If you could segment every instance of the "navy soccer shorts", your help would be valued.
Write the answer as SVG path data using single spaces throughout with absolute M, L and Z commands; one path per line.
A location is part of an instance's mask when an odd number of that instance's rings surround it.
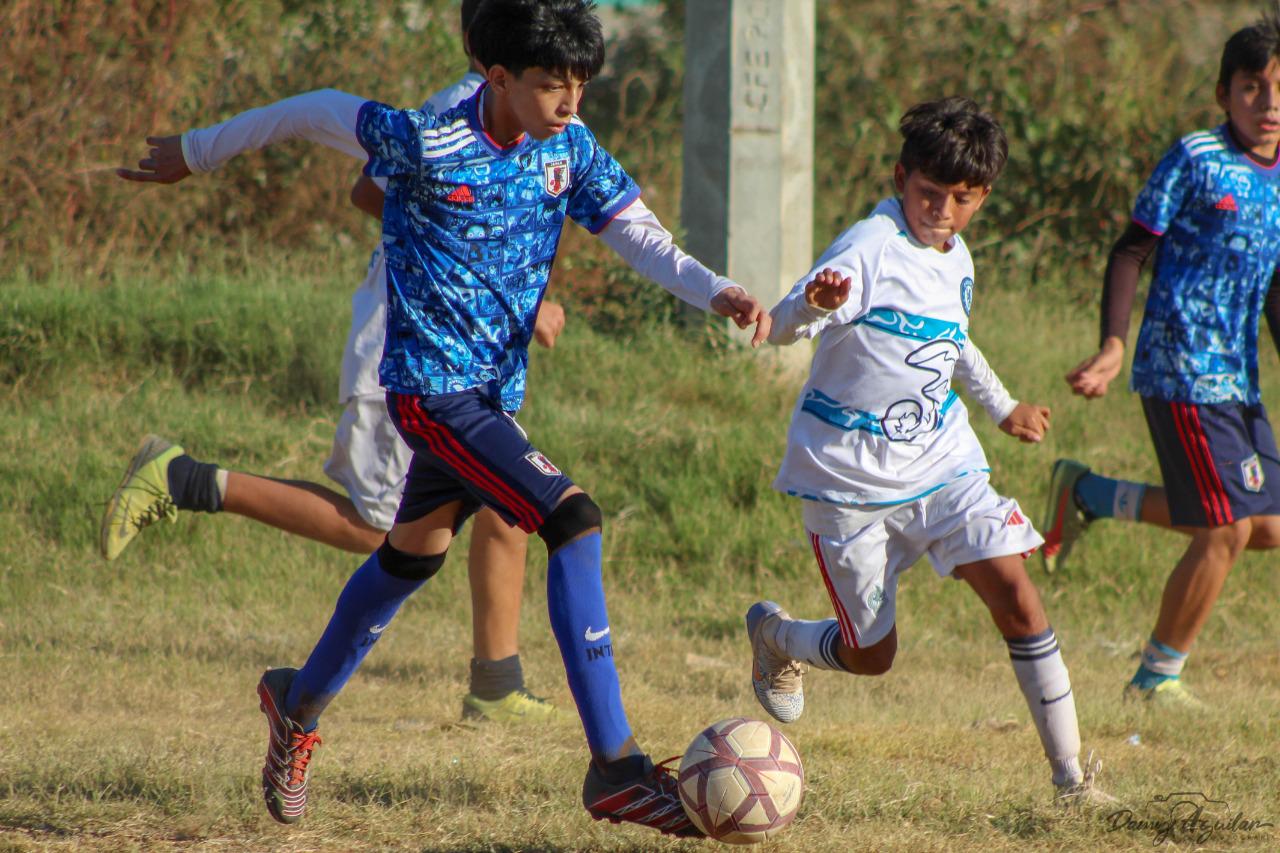
M 1202 528 L 1223 526 L 1251 516 L 1280 514 L 1280 455 L 1264 406 L 1234 402 L 1211 404 L 1182 403 L 1143 397 L 1143 408 L 1158 457 L 1170 509 L 1171 521 L 1176 526 Z
M 421 396 L 387 393 L 387 408 L 399 433 L 413 453 L 396 522 L 411 522 L 452 501 L 462 501 L 462 508 L 454 524 L 455 530 L 483 505 L 491 507 L 510 524 L 530 533 L 536 532 L 573 482 L 532 445 L 515 420 L 478 389 L 448 394 Z

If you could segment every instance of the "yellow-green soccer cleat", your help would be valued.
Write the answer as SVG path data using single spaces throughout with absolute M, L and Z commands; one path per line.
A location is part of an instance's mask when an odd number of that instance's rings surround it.
M 471 692 L 464 697 L 462 715 L 464 719 L 479 720 L 487 720 L 500 723 L 536 723 L 556 719 L 560 713 L 554 705 L 545 699 L 533 695 L 522 687 L 497 700 L 483 700 Z
M 100 551 L 107 561 L 114 560 L 141 530 L 163 519 L 176 522 L 178 511 L 173 502 L 168 485 L 167 469 L 171 461 L 184 453 L 183 448 L 153 434 L 144 438 L 123 479 L 108 503 L 100 529 Z
M 1040 551 L 1045 571 L 1051 573 L 1064 564 L 1078 538 L 1087 527 L 1090 521 L 1076 505 L 1074 495 L 1076 483 L 1091 470 L 1086 466 L 1071 459 L 1058 459 L 1052 470 L 1047 510 L 1039 529 L 1043 531 L 1045 542 Z
M 1144 688 L 1129 682 L 1124 689 L 1123 698 L 1126 703 L 1138 703 L 1155 708 L 1194 712 L 1208 711 L 1209 705 L 1198 698 L 1177 678 L 1163 681 L 1153 687 Z

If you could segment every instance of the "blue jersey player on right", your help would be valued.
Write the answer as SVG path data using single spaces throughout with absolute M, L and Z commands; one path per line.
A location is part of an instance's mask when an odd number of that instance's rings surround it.
M 1124 697 L 1190 708 L 1204 705 L 1183 687 L 1180 677 L 1188 652 L 1207 619 L 1234 562 L 1244 549 L 1271 549 L 1280 545 L 1280 454 L 1259 393 L 1257 369 L 1258 319 L 1266 315 L 1274 340 L 1280 345 L 1280 283 L 1276 271 L 1280 250 L 1280 21 L 1272 15 L 1234 34 L 1225 44 L 1215 96 L 1227 119 L 1221 126 L 1185 136 L 1168 151 L 1137 198 L 1131 225 L 1111 252 L 1104 289 L 1101 350 L 1066 376 L 1075 393 L 1091 398 L 1102 396 L 1121 369 L 1130 309 L 1142 263 L 1155 250 L 1154 273 L 1133 361 L 1131 387 L 1140 394 L 1161 469 L 1164 488 L 1103 477 L 1072 460 L 1058 460 L 1053 470 L 1043 553 L 1047 570 L 1061 565 L 1082 529 L 1092 520 L 1104 518 L 1146 522 L 1190 534 L 1191 542 L 1166 583 L 1157 622 Z
M 671 770 L 654 764 L 635 742 L 623 707 L 601 577 L 601 509 L 531 443 L 513 417 L 523 398 L 527 351 L 566 215 L 600 237 L 634 267 L 690 303 L 732 318 L 743 329 L 755 323 L 754 344 L 768 337 L 770 317 L 752 296 L 683 253 L 639 199 L 640 189 L 576 116 L 584 84 L 601 69 L 605 49 L 600 24 L 587 0 L 485 0 L 467 35 L 474 56 L 486 70 L 486 83 L 475 95 L 438 114 L 390 107 L 332 90 L 304 94 L 178 137 L 151 138 L 151 155 L 121 177 L 167 184 L 215 167 L 237 153 L 292 137 L 307 138 L 367 159 L 365 175 L 388 179 L 383 216 L 389 318 L 380 375 L 392 421 L 414 454 L 395 524 L 383 544 L 348 581 L 325 631 L 302 669 L 269 669 L 257 688 L 270 736 L 262 788 L 270 815 L 286 824 L 302 819 L 319 714 L 344 686 L 406 599 L 440 569 L 453 536 L 468 516 L 484 505 L 547 543 L 549 616 L 592 755 L 583 789 L 583 804 L 595 819 L 634 822 L 680 836 L 701 835 L 684 814 Z

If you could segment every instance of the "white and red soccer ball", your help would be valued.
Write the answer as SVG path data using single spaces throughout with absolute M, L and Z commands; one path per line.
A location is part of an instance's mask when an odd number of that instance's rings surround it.
M 758 843 L 774 836 L 791 823 L 797 813 L 803 794 L 803 769 L 798 752 L 786 737 L 767 723 L 740 717 L 714 723 L 696 736 L 681 760 L 678 777 L 679 793 L 686 812 L 693 823 L 710 837 L 726 843 L 743 844 Z

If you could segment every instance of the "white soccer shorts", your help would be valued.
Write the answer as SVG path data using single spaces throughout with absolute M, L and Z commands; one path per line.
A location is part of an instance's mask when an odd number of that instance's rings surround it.
M 1044 543 L 1015 500 L 999 496 L 984 475 L 972 475 L 953 482 L 932 493 L 905 504 L 871 509 L 841 507 L 806 501 L 804 515 L 807 532 L 840 626 L 842 641 L 851 648 L 868 648 L 886 637 L 895 624 L 898 576 L 926 554 L 939 577 L 949 577 L 956 566 L 1001 556 L 1029 554 Z
M 346 490 L 361 517 L 372 526 L 384 530 L 392 528 L 403 491 L 412 453 L 399 435 L 388 414 L 384 396 L 380 393 L 375 395 L 358 395 L 349 400 L 338 424 L 330 457 L 324 465 L 325 474 Z

